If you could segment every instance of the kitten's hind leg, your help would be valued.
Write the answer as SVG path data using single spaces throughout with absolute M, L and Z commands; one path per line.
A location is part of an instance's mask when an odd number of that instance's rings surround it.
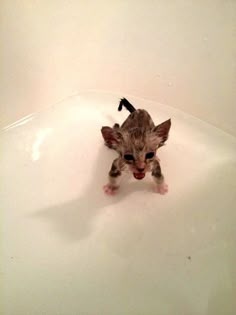
M 107 184 L 103 187 L 104 191 L 107 195 L 115 195 L 119 188 L 119 185 L 122 172 L 121 167 L 122 169 L 122 163 L 120 158 L 118 158 L 113 161 L 111 168 L 109 172 L 109 179 L 108 184 Z
M 164 177 L 161 171 L 161 169 L 160 164 L 158 160 L 155 160 L 153 164 L 152 174 L 155 184 L 155 192 L 159 193 L 163 195 L 167 193 L 168 191 L 168 185 L 165 184 Z

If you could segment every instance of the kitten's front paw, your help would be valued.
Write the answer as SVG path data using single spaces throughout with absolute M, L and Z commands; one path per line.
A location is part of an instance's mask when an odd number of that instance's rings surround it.
M 104 193 L 108 195 L 112 196 L 116 194 L 118 190 L 118 187 L 110 185 L 111 184 L 106 184 L 108 185 L 103 186 Z
M 155 192 L 160 194 L 163 195 L 167 193 L 168 191 L 168 185 L 164 183 L 161 184 L 156 186 L 154 190 Z

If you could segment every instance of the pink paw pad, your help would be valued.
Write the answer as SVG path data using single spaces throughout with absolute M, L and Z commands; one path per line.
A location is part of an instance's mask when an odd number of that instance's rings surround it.
M 160 194 L 163 195 L 167 193 L 168 191 L 168 185 L 164 183 L 155 187 L 155 192 Z
M 108 184 L 104 186 L 103 187 L 104 193 L 111 196 L 115 195 L 118 189 L 118 187 L 110 186 L 112 185 Z

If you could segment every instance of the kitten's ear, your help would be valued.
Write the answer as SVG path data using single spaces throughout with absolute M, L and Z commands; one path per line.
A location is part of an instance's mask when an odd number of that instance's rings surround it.
M 152 134 L 155 135 L 157 144 L 159 147 L 164 145 L 165 142 L 168 138 L 169 132 L 171 125 L 171 119 L 170 119 L 166 121 L 157 126 L 153 129 Z
M 104 126 L 106 127 L 102 127 L 101 132 L 104 139 L 106 145 L 111 148 L 116 149 L 119 144 L 120 144 L 122 140 L 122 136 L 121 133 L 114 129 L 110 127 Z

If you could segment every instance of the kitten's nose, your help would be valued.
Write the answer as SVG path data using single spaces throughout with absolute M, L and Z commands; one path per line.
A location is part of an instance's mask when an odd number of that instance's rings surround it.
M 143 172 L 144 170 L 144 168 L 138 168 L 136 169 L 140 172 Z

